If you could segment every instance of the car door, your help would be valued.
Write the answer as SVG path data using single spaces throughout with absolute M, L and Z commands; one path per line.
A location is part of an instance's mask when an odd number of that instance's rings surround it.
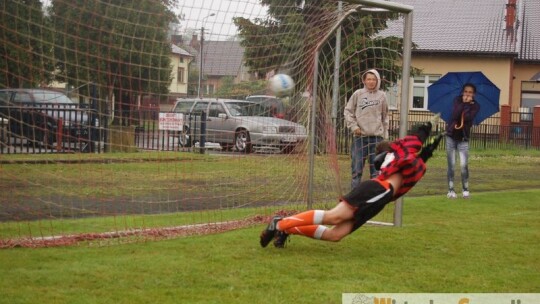
M 18 110 L 15 119 L 16 128 L 12 128 L 18 130 L 17 134 L 27 137 L 34 137 L 36 129 L 39 129 L 42 120 L 41 117 L 40 112 L 36 110 L 35 103 L 30 93 L 23 91 L 14 91 L 11 99 L 12 103 Z
M 12 101 L 13 91 L 3 90 L 0 93 L 0 119 L 2 119 L 2 124 L 9 126 L 9 132 L 13 134 L 21 135 L 22 130 L 21 129 L 24 124 L 22 122 L 22 113 L 20 108 L 13 105 Z
M 11 96 L 11 93 L 8 91 L 1 90 L 3 91 L 0 91 L 0 119 L 4 119 L 7 121 L 9 118 L 9 114 L 11 109 L 9 108 Z
M 233 137 L 229 135 L 231 131 L 231 126 L 229 126 L 229 119 L 226 111 L 223 105 L 220 101 L 212 101 L 209 106 L 207 126 L 207 132 L 208 136 L 206 140 L 218 143 L 228 143 L 232 142 Z

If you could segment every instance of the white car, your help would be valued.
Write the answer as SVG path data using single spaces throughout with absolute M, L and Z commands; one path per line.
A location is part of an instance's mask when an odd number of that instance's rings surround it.
M 304 142 L 307 138 L 307 131 L 305 127 L 297 123 L 282 119 L 273 117 L 269 108 L 260 103 L 242 100 L 220 99 L 178 99 L 173 108 L 173 112 L 185 114 L 183 130 L 179 136 L 181 146 L 190 146 L 200 137 L 201 119 L 202 112 L 206 112 L 206 134 L 206 141 L 210 142 L 219 143 L 224 150 L 228 150 L 233 147 L 240 152 L 249 153 L 256 149 L 276 149 L 285 153 L 291 153 L 296 146 Z

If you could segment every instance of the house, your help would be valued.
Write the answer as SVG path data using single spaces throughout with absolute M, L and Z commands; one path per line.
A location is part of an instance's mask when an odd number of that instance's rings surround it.
M 163 111 L 168 111 L 173 105 L 177 98 L 186 97 L 188 94 L 188 89 L 189 67 L 194 58 L 189 52 L 175 44 L 173 40 L 171 47 L 170 61 L 171 63 L 171 82 L 169 86 L 169 94 L 166 102 L 155 96 L 151 95 L 145 95 L 140 97 L 140 102 L 137 102 L 138 106 L 142 106 L 144 108 L 153 110 L 160 109 Z
M 172 80 L 170 86 L 169 85 L 170 98 L 176 99 L 178 97 L 183 97 L 187 96 L 188 88 L 188 77 L 189 67 L 194 58 L 189 52 L 178 46 L 174 44 L 172 44 L 171 62 L 172 68 L 171 76 Z
M 412 51 L 411 65 L 422 70 L 422 74 L 414 77 L 412 84 L 411 95 L 408 99 L 412 110 L 427 110 L 427 87 L 443 75 L 451 71 L 481 71 L 495 84 L 501 89 L 500 100 L 502 114 L 504 108 L 507 112 L 532 111 L 536 105 L 540 113 L 540 5 L 538 0 L 477 0 L 473 1 L 455 0 L 395 0 L 394 2 L 414 6 L 413 17 L 412 41 L 417 46 Z M 403 22 L 393 22 L 386 31 L 385 35 L 403 36 Z M 513 115 L 512 120 L 520 119 L 521 115 Z
M 225 78 L 229 77 L 233 79 L 233 83 L 237 83 L 251 80 L 248 69 L 243 62 L 244 49 L 240 45 L 240 41 L 217 41 L 203 40 L 202 56 L 203 62 L 201 85 L 201 96 L 209 96 L 214 94 L 223 84 Z M 193 35 L 190 45 L 193 49 L 200 50 L 200 41 L 197 40 L 197 35 Z M 194 63 L 197 66 L 192 68 L 199 70 L 201 56 L 196 56 Z

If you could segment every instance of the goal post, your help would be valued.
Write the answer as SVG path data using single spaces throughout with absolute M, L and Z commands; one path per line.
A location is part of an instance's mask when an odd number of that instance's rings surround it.
M 400 79 L 401 85 L 401 93 L 400 112 L 399 137 L 405 136 L 407 131 L 408 117 L 409 76 L 411 71 L 412 27 L 413 7 L 393 2 L 373 0 L 351 0 L 346 2 L 356 5 L 347 11 L 341 13 L 342 5 L 342 0 L 338 4 L 338 9 L 340 16 L 334 25 L 318 43 L 315 52 L 315 59 L 313 65 L 313 78 L 312 95 L 311 122 L 317 121 L 317 102 L 319 71 L 319 49 L 329 40 L 332 35 L 336 35 L 335 60 L 334 77 L 332 105 L 332 120 L 336 120 L 337 110 L 337 98 L 339 87 L 339 77 L 335 77 L 339 72 L 339 66 L 341 34 L 340 25 L 350 16 L 361 11 L 369 11 L 373 9 L 379 9 L 402 13 L 403 15 L 403 47 L 401 56 L 402 64 L 402 70 Z M 312 194 L 313 189 L 316 136 L 315 123 L 311 123 L 309 155 L 310 165 L 309 183 L 308 188 L 307 208 L 311 210 L 313 203 L 313 198 Z M 399 198 L 395 204 L 393 220 L 393 225 L 400 228 L 402 224 L 403 202 L 403 198 Z M 331 124 L 335 128 L 336 124 Z

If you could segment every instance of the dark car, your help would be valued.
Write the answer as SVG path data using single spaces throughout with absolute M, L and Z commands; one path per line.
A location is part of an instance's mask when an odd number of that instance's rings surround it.
M 254 102 L 259 103 L 268 108 L 269 112 L 269 116 L 275 117 L 277 118 L 286 119 L 286 108 L 283 100 L 275 96 L 261 95 L 252 95 L 247 97 L 246 96 L 246 100 Z
M 49 146 L 56 142 L 80 144 L 80 150 L 85 151 L 91 150 L 92 130 L 96 130 L 99 126 L 99 122 L 96 116 L 91 114 L 87 109 L 82 109 L 64 94 L 56 91 L 40 89 L 1 89 L 0 94 L 0 117 L 8 121 L 8 134 L 12 137 L 29 139 L 32 143 L 39 143 L 45 146 Z

